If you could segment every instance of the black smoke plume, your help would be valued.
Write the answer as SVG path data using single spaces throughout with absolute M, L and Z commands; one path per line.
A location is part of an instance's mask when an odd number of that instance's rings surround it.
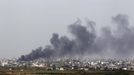
M 86 20 L 87 24 L 86 26 L 82 25 L 81 21 L 79 20 L 72 24 L 67 27 L 74 38 L 72 39 L 71 39 L 66 36 L 59 36 L 59 34 L 55 33 L 53 33 L 52 37 L 50 40 L 51 45 L 49 45 L 45 48 L 40 47 L 34 50 L 29 54 L 25 55 L 23 55 L 18 59 L 20 60 L 27 61 L 34 60 L 40 58 L 48 59 L 52 59 L 64 57 L 73 57 L 77 56 L 84 57 L 84 56 L 89 57 L 92 55 L 96 55 L 100 57 L 106 56 L 110 56 L 120 58 L 120 57 L 125 58 L 131 57 L 134 52 L 134 31 L 132 27 L 129 24 L 128 16 L 123 14 L 120 14 L 112 18 L 112 21 L 116 28 L 113 30 L 108 27 L 102 27 L 100 32 L 98 33 L 102 35 L 98 35 L 95 29 L 95 27 L 96 23 L 92 21 Z

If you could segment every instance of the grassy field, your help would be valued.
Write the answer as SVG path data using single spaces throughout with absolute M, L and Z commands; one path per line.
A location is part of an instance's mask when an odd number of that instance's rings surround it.
M 0 75 L 134 75 L 134 72 L 132 71 L 118 71 L 120 70 L 116 71 L 52 71 L 38 70 L 22 70 L 24 71 L 16 70 L 1 70 L 0 73 Z

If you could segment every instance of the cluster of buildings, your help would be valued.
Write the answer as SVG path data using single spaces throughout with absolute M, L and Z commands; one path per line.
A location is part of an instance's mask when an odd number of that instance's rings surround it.
M 31 68 L 35 67 L 38 68 L 42 68 L 48 70 L 86 70 L 84 71 L 93 70 L 119 70 L 117 69 L 126 70 L 134 70 L 134 60 L 121 60 L 117 59 L 119 60 L 115 59 L 90 59 L 86 60 L 88 59 L 83 60 L 77 59 L 59 59 L 51 61 L 47 61 L 44 59 L 39 59 L 31 61 L 19 61 L 16 59 L 1 59 L 0 62 L 0 67 L 5 67 L 14 68 L 18 67 L 22 68 L 20 67 Z

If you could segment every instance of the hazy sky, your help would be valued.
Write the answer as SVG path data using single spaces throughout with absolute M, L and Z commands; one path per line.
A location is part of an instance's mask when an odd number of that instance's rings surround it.
M 9 58 L 18 57 L 23 54 L 27 54 L 32 51 L 31 50 L 41 46 L 45 47 L 45 45 L 49 44 L 49 40 L 52 35 L 53 32 L 60 33 L 58 34 L 65 35 L 69 35 L 67 29 L 67 25 L 68 25 L 76 21 L 77 16 L 78 17 L 83 20 L 84 18 L 88 18 L 96 22 L 98 27 L 100 27 L 104 25 L 109 25 L 111 22 L 111 17 L 121 13 L 122 14 L 126 14 L 128 15 L 130 19 L 131 25 L 134 24 L 133 19 L 134 21 L 134 1 L 132 0 L 0 0 L 0 58 Z

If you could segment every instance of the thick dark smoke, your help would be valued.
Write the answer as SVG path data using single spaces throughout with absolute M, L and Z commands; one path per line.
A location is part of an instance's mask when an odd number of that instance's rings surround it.
M 66 57 L 83 56 L 81 57 L 94 55 L 103 56 L 109 56 L 116 57 L 121 58 L 119 57 L 126 58 L 127 58 L 133 55 L 131 54 L 134 53 L 134 31 L 132 27 L 129 24 L 128 16 L 126 15 L 120 14 L 112 18 L 112 21 L 116 28 L 113 30 L 108 27 L 103 27 L 101 28 L 101 32 L 99 32 L 100 36 L 98 35 L 95 29 L 95 22 L 87 20 L 86 19 L 87 24 L 86 26 L 82 25 L 80 20 L 68 26 L 68 28 L 70 32 L 74 38 L 72 39 L 71 39 L 66 36 L 60 36 L 56 33 L 53 33 L 52 37 L 50 40 L 51 45 L 49 45 L 45 48 L 40 47 L 32 51 L 30 54 L 26 55 L 22 55 L 19 59 L 20 60 L 27 61 L 34 60 L 40 58 L 49 59 L 53 59 L 62 57 Z

